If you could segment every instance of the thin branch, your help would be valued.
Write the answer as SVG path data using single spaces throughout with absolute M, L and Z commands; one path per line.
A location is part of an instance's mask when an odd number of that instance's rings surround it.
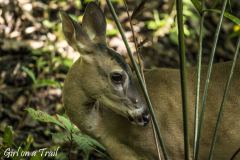
M 134 42 L 136 52 L 138 59 L 139 66 L 141 70 L 143 70 L 143 66 L 141 64 L 141 60 L 139 52 L 137 39 L 135 35 L 135 32 L 133 27 L 132 20 L 129 13 L 128 6 L 126 2 L 126 0 L 123 0 L 125 5 L 126 11 L 128 16 L 128 20 L 130 24 L 132 34 Z M 143 73 L 142 74 L 143 76 Z

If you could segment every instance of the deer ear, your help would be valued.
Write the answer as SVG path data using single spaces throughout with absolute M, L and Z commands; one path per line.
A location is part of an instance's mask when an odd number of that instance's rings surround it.
M 61 16 L 63 32 L 68 43 L 75 49 L 89 50 L 89 49 L 92 45 L 90 40 L 88 36 L 85 32 L 83 32 L 82 26 L 65 13 L 66 12 L 60 11 L 60 16 Z
M 85 30 L 87 34 L 92 42 L 96 44 L 98 43 L 102 44 L 106 44 L 106 20 L 104 15 L 102 11 L 96 3 L 92 2 L 90 2 L 87 6 L 84 15 L 82 25 L 84 32 Z

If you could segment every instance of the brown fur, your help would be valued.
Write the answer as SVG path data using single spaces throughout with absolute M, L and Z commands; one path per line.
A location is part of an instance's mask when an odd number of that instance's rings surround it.
M 93 40 L 89 43 L 83 43 L 77 36 L 73 36 L 76 32 L 76 26 L 71 25 L 71 20 L 62 12 L 63 27 L 67 27 L 65 35 L 69 43 L 81 53 L 81 57 L 74 64 L 71 68 L 64 83 L 63 98 L 66 112 L 74 124 L 75 124 L 85 133 L 95 138 L 104 145 L 111 156 L 115 160 L 150 160 L 157 159 L 157 155 L 152 128 L 150 123 L 146 127 L 131 124 L 127 119 L 126 111 L 135 109 L 131 106 L 127 106 L 113 93 L 107 73 L 113 70 L 121 70 L 124 68 L 108 53 L 113 51 L 109 50 L 104 44 L 99 46 L 99 40 L 104 41 L 103 34 L 98 35 L 94 32 L 96 34 L 97 43 Z M 179 70 L 163 68 L 161 69 L 146 70 L 145 74 L 147 87 L 154 107 L 167 150 L 171 159 L 176 160 L 184 159 L 181 96 Z M 219 160 L 228 160 L 240 146 L 240 84 L 240 62 L 238 60 L 235 72 L 232 81 L 229 94 L 225 107 L 224 114 L 218 136 L 216 147 L 214 154 L 214 159 Z M 200 147 L 200 160 L 207 159 L 211 140 L 218 110 L 223 94 L 224 87 L 228 77 L 231 66 L 230 62 L 214 65 L 210 84 L 205 116 Z M 188 76 L 189 115 L 190 147 L 192 152 L 193 133 L 194 97 L 195 68 L 190 68 Z M 89 8 L 99 16 L 103 14 L 93 2 Z M 207 69 L 203 67 L 202 74 L 202 83 L 205 80 Z M 134 84 L 137 81 L 133 73 L 128 73 Z M 78 46 L 78 42 L 85 45 L 87 49 L 84 49 Z M 140 92 L 139 85 L 136 86 L 134 93 Z M 205 84 L 201 83 L 201 93 Z M 141 94 L 133 94 L 143 99 Z M 87 23 L 90 29 L 93 22 Z M 145 105 L 144 100 L 139 103 Z M 86 15 L 85 20 L 89 18 Z M 87 36 L 77 33 L 81 36 Z

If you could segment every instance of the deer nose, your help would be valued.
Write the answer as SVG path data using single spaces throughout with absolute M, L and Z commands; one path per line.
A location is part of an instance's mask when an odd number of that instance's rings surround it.
M 148 111 L 144 112 L 144 114 L 142 115 L 143 123 L 144 121 L 144 126 L 145 126 L 149 123 L 150 119 L 150 116 Z

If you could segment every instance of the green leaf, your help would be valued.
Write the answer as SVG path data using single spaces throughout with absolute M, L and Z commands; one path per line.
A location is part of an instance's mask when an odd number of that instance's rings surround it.
M 52 116 L 48 114 L 45 112 L 39 110 L 35 110 L 32 108 L 28 108 L 26 109 L 25 109 L 30 115 L 33 119 L 43 122 L 49 122 L 54 123 L 61 127 L 65 129 L 69 132 L 78 133 L 80 130 L 73 124 L 71 122 L 68 118 L 65 117 L 60 115 Z
M 57 133 L 51 133 L 53 141 L 58 144 L 62 144 L 68 142 L 69 142 L 69 133 L 65 132 L 59 132 Z
M 73 65 L 73 61 L 69 59 L 64 59 L 62 63 L 63 65 L 69 68 Z
M 106 35 L 109 36 L 115 36 L 119 33 L 117 29 L 109 29 L 106 31 Z
M 22 159 L 21 155 L 17 154 L 13 154 L 15 155 L 12 157 L 11 156 L 11 160 L 22 160 Z M 17 149 L 20 154 L 23 150 L 21 144 Z
M 107 155 L 101 151 L 105 151 L 105 147 L 100 144 L 99 142 L 92 138 L 86 135 L 79 132 L 77 133 L 70 133 L 69 135 L 69 132 L 60 132 L 58 133 L 52 133 L 52 137 L 54 142 L 58 143 L 62 143 L 69 142 L 70 134 L 72 135 L 72 141 L 76 143 L 78 148 L 81 150 L 87 155 L 93 151 L 95 151 L 94 150 L 107 157 Z M 99 149 L 101 150 L 98 150 Z
M 44 80 L 36 80 L 35 84 L 34 85 L 35 88 L 43 87 L 50 86 L 56 87 L 60 88 L 60 86 L 59 82 L 58 82 L 54 80 L 46 79 L 42 79 Z
M 101 150 L 105 150 L 103 146 L 95 140 L 88 136 L 80 133 L 72 133 L 72 141 L 76 143 L 78 148 L 81 150 L 87 155 L 93 151 L 93 150 L 97 150 L 97 147 L 103 149 Z M 52 137 L 55 142 L 63 142 L 61 143 L 69 142 L 70 136 L 70 134 L 66 132 L 60 132 L 58 133 L 54 133 L 53 132 Z
M 74 3 L 76 7 L 78 10 L 82 9 L 82 5 L 80 0 L 75 0 Z
M 3 138 L 3 143 L 10 147 L 11 145 L 12 147 L 13 141 L 13 131 L 11 126 L 6 126 L 4 131 Z
M 69 132 L 73 132 L 73 133 L 81 131 L 73 124 L 72 123 L 69 119 L 63 116 L 59 115 L 57 115 L 57 117 L 58 121 L 62 123 L 65 127 L 65 129 Z
M 105 150 L 104 146 L 102 146 L 99 142 L 92 138 L 86 135 L 80 133 L 78 134 L 73 134 L 73 138 L 74 142 L 76 142 L 80 148 L 81 149 L 84 151 L 88 152 L 88 151 L 92 150 L 97 147 L 98 147 L 103 150 Z
M 44 156 L 41 156 L 41 152 L 37 152 L 37 154 L 36 155 L 31 157 L 30 160 L 43 160 Z
M 79 149 L 83 150 L 83 153 L 84 151 L 86 157 L 90 156 L 89 155 L 93 150 L 97 152 L 103 157 L 106 159 L 111 159 L 109 155 L 104 151 L 106 151 L 105 147 L 100 144 L 99 142 L 92 138 L 87 135 L 79 133 L 77 134 L 72 134 L 73 138 L 73 141 L 78 144 Z
M 77 16 L 73 14 L 69 14 L 70 17 L 77 22 L 78 22 L 78 17 Z
M 82 135 L 77 134 L 79 135 L 73 134 L 73 141 L 77 144 L 79 149 L 80 149 L 88 156 L 94 149 L 94 144 L 92 144 L 91 139 L 86 136 L 81 134 Z
M 43 20 L 42 24 L 46 27 L 49 28 L 53 28 L 54 27 L 56 23 L 51 22 L 48 20 Z
M 49 122 L 54 123 L 63 128 L 64 128 L 66 127 L 55 118 L 56 117 L 51 116 L 48 114 L 44 112 L 39 110 L 35 110 L 32 108 L 29 108 L 25 109 L 30 115 L 33 119 L 43 122 Z
M 28 68 L 24 66 L 22 66 L 22 70 L 31 78 L 34 83 L 36 83 L 36 77 L 33 71 Z
M 202 11 L 201 3 L 197 0 L 191 0 L 191 1 L 195 8 L 200 14 Z
M 61 152 L 60 154 L 59 152 L 55 158 L 57 160 L 67 160 L 68 158 L 67 153 L 65 153 Z
M 26 151 L 28 151 L 29 150 L 31 145 L 34 141 L 34 137 L 30 134 L 29 134 L 26 140 L 26 144 L 23 150 Z
M 238 25 L 240 25 L 240 19 L 237 17 L 227 12 L 225 12 L 224 15 L 224 17 L 228 18 L 230 20 Z M 202 11 L 207 12 L 214 12 L 220 14 L 221 14 L 221 10 L 213 9 L 205 9 Z

